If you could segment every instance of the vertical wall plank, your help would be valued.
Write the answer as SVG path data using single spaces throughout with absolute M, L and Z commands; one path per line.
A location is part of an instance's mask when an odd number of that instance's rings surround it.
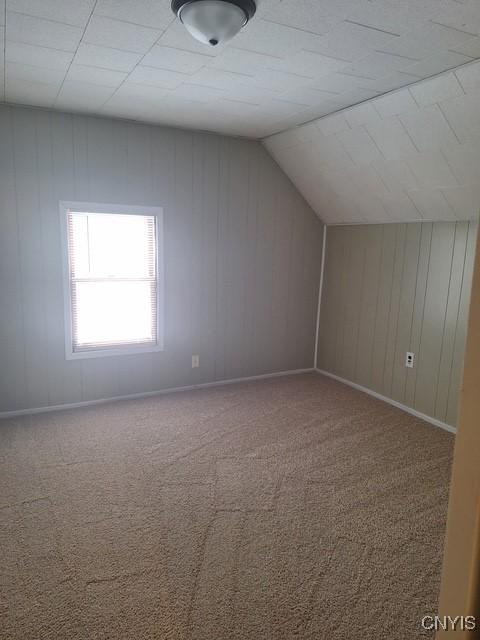
M 417 377 L 414 400 L 414 408 L 428 415 L 434 415 L 436 390 L 441 353 L 441 349 L 451 272 L 455 232 L 455 223 L 435 223 L 433 229 L 429 271 L 428 276 L 422 329 L 419 348 L 417 354 Z
M 452 424 L 456 422 L 458 411 L 458 390 L 461 384 L 463 372 L 464 353 L 466 340 L 468 316 L 470 303 L 470 296 L 474 265 L 476 241 L 478 232 L 478 223 L 474 222 L 470 222 L 468 228 L 467 247 L 462 281 L 459 307 L 454 340 L 454 351 L 451 369 L 448 396 L 447 413 L 446 417 L 447 423 Z
M 392 363 L 392 382 L 390 394 L 392 398 L 400 402 L 404 401 L 405 382 L 407 370 L 405 366 L 406 354 L 410 349 L 410 334 L 412 323 L 420 250 L 421 224 L 406 224 L 405 246 L 401 286 L 398 311 L 396 339 L 392 347 L 394 351 L 394 359 Z
M 347 257 L 348 265 L 344 285 L 344 293 L 345 299 L 343 336 L 339 367 L 340 375 L 349 379 L 354 379 L 360 320 L 360 315 L 362 295 L 362 284 L 365 265 L 365 232 L 362 226 L 351 227 L 348 239 Z
M 51 224 L 55 234 L 55 243 L 51 248 L 54 258 L 55 273 L 52 288 L 54 299 L 52 303 L 52 307 L 49 311 L 53 334 L 53 339 L 50 349 L 55 363 L 50 392 L 50 401 L 53 405 L 78 402 L 83 399 L 82 372 L 82 361 L 65 361 L 65 345 L 64 338 L 65 332 L 63 311 L 64 307 L 62 262 L 61 253 L 61 239 L 59 223 L 59 201 L 66 200 L 72 200 L 72 194 L 76 191 L 75 178 L 73 124 L 73 117 L 67 114 L 51 113 L 52 137 L 52 198 L 49 209 Z
M 13 111 L 8 107 L 0 107 L 0 201 L 0 277 L 1 303 L 0 370 L 0 406 L 17 409 L 27 405 L 26 394 L 25 345 L 24 337 L 22 271 L 19 229 L 17 218 L 15 164 L 14 160 Z
M 374 328 L 377 306 L 377 300 L 381 270 L 382 250 L 382 238 L 384 230 L 383 225 L 373 225 L 364 227 L 365 264 L 362 281 L 362 289 L 357 347 L 355 355 L 355 381 L 362 385 L 369 387 L 371 383 L 371 368 L 374 340 Z
M 422 223 L 421 237 L 420 242 L 420 253 L 416 280 L 415 293 L 409 341 L 410 346 L 408 350 L 418 355 L 424 317 L 425 298 L 429 268 L 432 238 L 433 225 L 430 223 Z M 404 399 L 404 403 L 409 406 L 413 406 L 418 368 L 418 356 L 416 366 L 412 369 L 406 369 L 406 377 Z
M 248 205 L 248 193 L 245 187 L 249 180 L 249 162 L 248 145 L 242 141 L 231 141 L 229 173 L 228 178 L 228 212 L 226 234 L 226 247 L 228 258 L 224 269 L 220 275 L 224 280 L 225 299 L 226 305 L 225 312 L 225 374 L 227 378 L 235 378 L 245 375 L 246 367 L 246 350 L 243 342 L 245 313 L 246 270 Z
M 374 343 L 371 374 L 372 388 L 379 393 L 383 393 L 385 368 L 385 360 L 387 348 L 388 332 L 388 326 L 392 292 L 392 288 L 396 256 L 397 240 L 397 235 L 400 228 L 396 225 L 388 225 L 385 230 L 383 235 L 382 252 L 382 260 L 380 270 L 380 279 L 377 303 L 377 309 L 374 327 Z
M 441 348 L 440 363 L 438 371 L 435 405 L 435 416 L 442 421 L 446 420 L 447 414 L 448 396 L 452 362 L 454 354 L 455 340 L 455 333 L 459 311 L 467 247 L 468 229 L 468 222 L 455 224 L 454 243 L 447 302 Z
M 395 259 L 392 280 L 392 285 L 389 309 L 388 324 L 384 370 L 383 390 L 383 394 L 389 397 L 392 395 L 392 388 L 395 363 L 395 356 L 398 332 L 398 324 L 400 305 L 400 299 L 405 267 L 405 249 L 407 224 L 398 225 L 395 249 Z

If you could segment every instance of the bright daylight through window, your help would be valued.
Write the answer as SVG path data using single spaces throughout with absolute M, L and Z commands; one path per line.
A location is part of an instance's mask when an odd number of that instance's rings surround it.
M 131 215 L 123 213 L 93 213 L 67 209 L 67 222 L 69 314 L 71 356 L 100 355 L 156 350 L 160 348 L 158 320 L 158 273 L 157 262 L 158 228 L 156 215 Z

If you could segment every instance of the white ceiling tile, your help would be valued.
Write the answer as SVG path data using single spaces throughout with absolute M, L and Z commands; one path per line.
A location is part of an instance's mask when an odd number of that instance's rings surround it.
M 108 87 L 118 87 L 126 78 L 128 74 L 126 72 L 114 71 L 113 70 L 87 66 L 77 64 L 73 64 L 70 68 L 66 79 L 70 82 L 88 83 Z
M 376 160 L 379 160 L 382 156 L 377 146 L 364 128 L 358 127 L 349 131 L 344 131 L 337 134 L 336 135 L 354 162 L 361 164 L 368 164 Z
M 95 9 L 95 14 L 145 26 L 160 29 L 164 29 L 175 19 L 170 7 L 170 2 L 155 0 L 135 0 L 134 2 L 123 0 L 98 0 Z
M 372 101 L 372 105 L 378 112 L 382 118 L 387 118 L 393 115 L 397 115 L 412 110 L 417 110 L 418 107 L 408 89 L 404 89 L 390 93 L 387 95 L 376 98 Z
M 440 190 L 441 189 L 425 189 L 408 191 L 408 194 L 424 219 L 434 221 L 449 221 L 457 219 L 455 213 Z
M 448 164 L 460 185 L 476 185 L 480 184 L 480 146 L 478 140 L 465 144 L 453 146 L 442 151 Z
M 339 95 L 351 90 L 355 87 L 368 88 L 368 79 L 367 81 L 347 75 L 339 73 L 332 73 L 312 83 L 311 87 L 318 90 L 337 94 Z
M 321 120 L 313 121 L 299 126 L 292 130 L 300 143 L 312 143 L 316 141 L 320 143 L 323 139 L 324 135 L 320 129 L 318 125 Z
M 396 42 L 400 38 L 394 35 L 352 23 L 344 22 L 327 34 L 323 36 L 308 48 L 330 56 L 352 62 L 361 58 L 378 49 L 382 49 Z
M 294 114 L 297 114 L 305 109 L 305 105 L 281 100 L 273 98 L 260 106 L 260 111 L 273 118 L 274 119 L 279 119 L 285 116 L 287 117 Z
M 131 72 L 142 58 L 142 54 L 106 47 L 81 42 L 79 47 L 75 56 L 75 63 L 88 66 L 95 66 L 116 71 Z
M 185 74 L 181 74 L 177 72 L 139 65 L 134 70 L 129 76 L 129 80 L 133 83 L 150 85 L 167 89 L 173 89 L 177 87 L 190 77 Z
M 467 187 L 444 189 L 442 189 L 442 193 L 459 220 L 478 220 L 480 208 L 480 187 L 477 179 L 477 184 Z
M 307 123 L 317 118 L 321 118 L 328 114 L 330 114 L 336 110 L 336 105 L 329 100 L 324 100 L 316 106 L 310 107 L 305 107 L 303 111 L 292 117 L 291 126 L 296 125 L 302 125 Z
M 334 136 L 325 136 L 320 143 L 317 141 L 312 144 L 307 144 L 303 146 L 303 150 L 309 154 L 312 160 L 312 166 L 321 169 L 329 169 L 342 170 L 344 169 L 353 170 L 355 166 L 350 156 L 337 138 Z
M 346 119 L 351 127 L 364 125 L 368 124 L 372 124 L 380 120 L 380 116 L 371 103 L 366 102 L 346 110 L 344 113 Z
M 188 80 L 192 82 L 194 78 L 196 84 L 198 84 L 228 91 L 229 90 L 235 91 L 237 87 L 250 83 L 252 83 L 253 77 L 243 74 L 228 72 L 208 67 L 205 67 Z M 188 79 L 184 78 L 185 82 Z
M 405 159 L 421 186 L 425 188 L 431 188 L 454 187 L 459 186 L 457 181 L 443 155 L 439 152 L 429 152 L 427 153 L 415 154 Z
M 5 98 L 8 102 L 33 105 L 45 107 L 53 107 L 59 89 L 59 85 L 53 84 L 34 82 L 17 78 L 7 78 Z
M 177 98 L 181 98 L 187 100 L 209 103 L 221 97 L 225 97 L 227 95 L 224 91 L 210 87 L 188 83 L 184 83 L 173 90 Z
M 253 52 L 238 48 L 234 46 L 228 46 L 221 56 L 211 59 L 210 66 L 221 70 L 251 75 L 264 70 L 273 62 L 282 59 L 277 57 Z
M 464 90 L 468 93 L 471 89 L 475 89 L 480 88 L 480 62 L 477 61 L 462 67 L 456 70 L 455 73 Z
M 267 89 L 264 87 L 258 87 L 246 84 L 239 84 L 235 76 L 235 82 L 231 84 L 228 79 L 222 78 L 218 79 L 218 87 L 213 87 L 210 85 L 206 85 L 206 89 L 214 89 L 218 91 L 223 91 L 228 97 L 233 98 L 247 102 L 258 104 L 262 104 L 271 98 L 283 96 L 279 91 Z M 207 75 L 207 82 L 212 79 Z M 195 80 L 198 78 L 195 75 Z
M 54 22 L 63 23 L 75 26 L 84 27 L 95 5 L 95 0 L 7 0 L 7 10 L 16 12 L 27 15 L 54 21 Z
M 405 193 L 401 191 L 394 192 L 396 193 L 378 195 L 391 221 L 405 222 L 418 220 L 422 218 L 422 213 L 417 208 L 411 198 Z
M 210 56 L 200 54 L 164 46 L 156 45 L 147 54 L 142 60 L 142 64 L 148 66 L 180 72 L 180 73 L 193 74 L 201 69 L 211 60 Z
M 474 37 L 452 48 L 451 47 L 452 51 L 468 56 L 472 58 L 480 58 L 480 37 Z
M 335 26 L 340 23 L 342 18 L 340 16 L 325 12 L 325 8 L 319 2 L 315 2 L 302 0 L 295 2 L 282 2 L 263 14 L 264 20 L 306 31 L 322 34 L 329 32 Z
M 94 15 L 88 25 L 83 38 L 83 42 L 103 46 L 116 48 L 142 54 L 146 53 L 153 45 L 161 35 L 161 31 L 154 29 L 124 22 L 101 16 Z
M 334 72 L 338 71 L 347 67 L 350 63 L 310 51 L 303 50 L 287 56 L 283 59 L 271 59 L 268 63 L 268 68 L 291 73 L 306 77 L 316 78 L 320 78 Z
M 294 101 L 297 100 L 301 103 L 312 106 L 318 105 L 321 101 L 335 99 L 339 95 L 331 92 L 322 91 L 308 87 L 297 87 L 294 89 L 289 89 L 280 93 L 283 99 Z
M 115 89 L 87 83 L 82 83 L 77 81 L 71 82 L 67 80 L 62 87 L 55 103 L 56 108 L 78 111 L 98 111 L 102 106 L 113 94 Z
M 458 30 L 430 22 L 422 25 L 410 32 L 392 41 L 381 47 L 383 51 L 415 58 L 419 60 L 434 54 L 438 51 L 455 48 L 460 45 L 471 39 L 472 35 Z
M 406 131 L 396 117 L 393 116 L 389 119 L 379 120 L 378 122 L 367 125 L 367 129 L 373 139 L 383 154 L 387 159 L 393 159 L 416 153 L 416 149 Z
M 418 81 L 418 77 L 414 76 L 402 71 L 394 71 L 392 74 L 377 80 L 371 83 L 371 88 L 376 90 L 378 94 L 381 94 L 396 90 Z
M 29 16 L 13 12 L 7 12 L 7 40 L 45 47 L 52 47 L 53 43 L 55 48 L 64 51 L 69 51 L 74 52 L 78 46 L 82 35 L 82 28 Z
M 321 132 L 325 135 L 329 135 L 350 129 L 350 126 L 343 112 L 338 114 L 333 114 L 322 118 L 317 121 L 316 125 Z
M 404 113 L 398 116 L 409 134 L 416 148 L 422 152 L 457 144 L 459 142 L 452 129 L 441 111 L 437 105 L 432 105 L 415 112 Z
M 372 167 L 375 169 L 385 185 L 387 189 L 394 191 L 401 189 L 418 189 L 420 185 L 417 179 L 408 165 L 403 159 L 385 160 L 381 159 L 372 163 Z
M 371 79 L 379 79 L 389 75 L 393 72 L 405 70 L 412 64 L 412 58 L 379 52 L 373 52 L 360 61 L 353 64 L 344 70 Z
M 478 139 L 480 135 L 480 112 L 479 108 L 480 98 L 480 89 L 456 98 L 439 102 L 438 105 L 450 125 L 454 131 L 459 142 L 469 142 L 474 137 Z
M 292 88 L 298 87 L 301 88 L 309 78 L 292 73 L 276 70 L 269 69 L 257 73 L 250 79 L 245 76 L 245 82 L 251 83 L 255 86 L 281 92 L 287 84 Z
M 388 193 L 387 189 L 378 174 L 372 166 L 366 164 L 359 166 L 355 166 L 352 170 L 348 171 L 348 181 L 353 194 L 358 190 L 373 194 L 380 195 Z M 345 188 L 345 172 L 342 172 L 339 176 L 339 186 Z
M 117 89 L 111 99 L 117 98 L 117 99 L 125 102 L 129 101 L 134 103 L 140 100 L 156 105 L 164 99 L 167 94 L 167 89 L 142 84 L 138 84 L 127 80 Z
M 413 64 L 404 70 L 410 74 L 416 75 L 420 78 L 427 78 L 442 72 L 464 64 L 472 60 L 468 56 L 449 51 L 440 51 L 433 55 Z
M 356 105 L 377 96 L 378 92 L 372 89 L 364 88 L 359 87 L 335 97 L 334 99 L 337 103 L 338 107 L 348 107 Z
M 214 109 L 220 114 L 226 114 L 240 117 L 241 118 L 245 116 L 258 111 L 259 107 L 258 105 L 246 102 L 245 102 L 222 97 L 213 103 L 208 104 L 213 113 Z
M 254 20 L 245 27 L 235 39 L 235 46 L 239 48 L 280 57 L 289 55 L 304 49 L 316 50 L 316 45 L 320 45 L 321 40 L 323 36 L 321 36 L 259 19 L 260 20 Z
M 357 22 L 367 25 L 380 30 L 401 34 L 408 32 L 415 28 L 420 24 L 423 24 L 435 17 L 438 14 L 439 4 L 438 0 L 423 0 L 419 2 L 415 0 L 371 0 L 370 2 L 358 3 L 353 3 L 346 17 Z
M 43 83 L 60 85 L 65 76 L 65 71 L 61 69 L 42 68 L 18 63 L 6 62 L 5 67 L 7 78 L 15 78 L 27 81 L 38 82 L 41 77 L 42 84 Z
M 463 91 L 454 73 L 448 73 L 424 81 L 410 87 L 410 91 L 413 97 L 419 106 L 423 106 L 430 105 L 445 99 L 463 95 Z
M 60 51 L 60 50 L 8 41 L 6 44 L 6 60 L 9 62 L 23 64 L 50 69 L 57 69 L 66 72 L 74 56 L 73 52 Z
M 468 0 L 465 2 L 445 2 L 439 7 L 433 19 L 436 22 L 450 27 L 476 35 L 480 34 L 480 14 L 478 10 L 478 4 L 477 0 Z

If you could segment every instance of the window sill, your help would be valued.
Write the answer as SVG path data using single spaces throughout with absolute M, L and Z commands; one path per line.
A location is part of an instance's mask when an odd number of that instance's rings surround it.
M 131 355 L 158 352 L 163 351 L 163 345 L 127 345 L 119 347 L 106 348 L 102 349 L 94 349 L 74 352 L 70 350 L 66 352 L 66 360 L 88 359 L 93 358 Z

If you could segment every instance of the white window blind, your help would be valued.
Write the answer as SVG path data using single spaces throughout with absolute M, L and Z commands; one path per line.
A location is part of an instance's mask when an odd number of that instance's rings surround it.
M 67 217 L 68 251 L 72 353 L 114 349 L 134 345 L 157 346 L 158 301 L 156 216 L 147 215 L 134 215 L 110 213 L 96 213 L 68 210 Z

